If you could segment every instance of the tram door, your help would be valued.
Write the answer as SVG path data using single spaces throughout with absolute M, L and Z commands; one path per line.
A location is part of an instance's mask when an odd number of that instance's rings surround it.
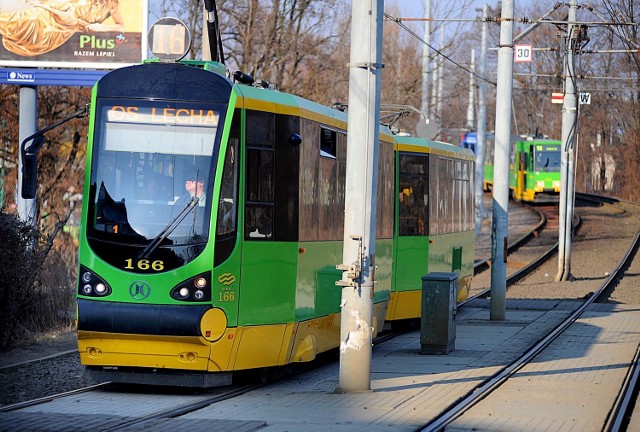
M 517 147 L 516 149 L 517 153 L 516 162 L 516 190 L 515 197 L 518 199 L 523 199 L 524 193 L 526 186 L 526 173 L 527 175 L 526 166 L 526 154 L 521 148 Z

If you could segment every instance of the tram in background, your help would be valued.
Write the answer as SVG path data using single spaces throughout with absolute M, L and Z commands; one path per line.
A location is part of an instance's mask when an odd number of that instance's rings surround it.
M 511 195 L 514 200 L 535 203 L 558 202 L 561 182 L 560 178 L 561 158 L 561 141 L 534 137 L 513 135 L 511 139 L 511 144 L 509 168 L 509 186 Z M 485 155 L 483 187 L 486 192 L 492 190 L 493 186 L 495 133 L 487 133 L 485 141 Z M 468 132 L 461 137 L 461 147 L 470 149 L 475 152 L 477 141 L 477 134 L 473 132 Z
M 230 384 L 235 371 L 266 368 L 313 360 L 317 354 L 340 346 L 341 288 L 335 285 L 343 274 L 335 267 L 342 262 L 345 200 L 347 113 L 252 83 L 247 74 L 229 74 L 220 62 L 172 61 L 143 63 L 109 72 L 94 85 L 91 102 L 77 292 L 77 329 L 80 360 L 94 379 L 121 382 L 206 387 Z M 378 165 L 375 288 L 372 330 L 375 337 L 385 322 L 419 318 L 421 311 L 422 276 L 434 271 L 458 273 L 458 300 L 466 299 L 473 274 L 475 239 L 473 192 L 474 155 L 461 147 L 414 137 L 396 136 L 381 125 Z

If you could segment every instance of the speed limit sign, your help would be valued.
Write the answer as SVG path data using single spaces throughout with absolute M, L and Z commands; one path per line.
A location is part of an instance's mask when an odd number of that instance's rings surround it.
M 516 44 L 514 47 L 514 62 L 532 62 L 533 46 L 531 45 L 520 45 Z

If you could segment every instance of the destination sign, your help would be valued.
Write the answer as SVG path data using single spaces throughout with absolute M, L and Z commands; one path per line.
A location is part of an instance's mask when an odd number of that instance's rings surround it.
M 107 121 L 112 122 L 140 123 L 153 124 L 175 124 L 199 126 L 212 127 L 217 127 L 219 118 L 219 114 L 214 110 L 207 109 L 189 108 L 153 107 L 123 106 L 110 106 L 107 112 Z

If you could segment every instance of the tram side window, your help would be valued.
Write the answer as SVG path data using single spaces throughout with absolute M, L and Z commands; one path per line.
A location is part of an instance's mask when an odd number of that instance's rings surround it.
M 237 201 L 238 173 L 239 128 L 237 112 L 232 125 L 225 157 L 221 183 L 219 205 L 217 219 L 217 237 L 226 237 L 230 235 L 234 235 L 236 231 L 237 217 L 236 205 Z
M 269 240 L 273 238 L 273 230 L 274 216 L 273 212 L 274 202 L 274 160 L 275 118 L 274 114 L 261 112 L 248 111 L 246 119 L 247 125 L 247 155 L 245 233 L 245 238 L 259 240 L 257 239 Z
M 472 162 L 456 160 L 437 156 L 433 156 L 430 163 L 431 173 L 431 200 L 429 204 L 431 221 L 430 230 L 430 235 L 443 234 L 475 229 L 475 213 L 473 189 L 473 179 L 474 167 Z
M 389 143 L 381 140 L 378 153 L 378 176 L 377 199 L 376 222 L 376 238 L 380 239 L 393 237 L 394 223 L 394 204 L 395 206 L 394 193 L 395 165 L 395 156 L 393 146 Z M 425 219 L 425 231 L 428 223 Z M 429 201 L 425 199 L 425 203 Z
M 220 189 L 216 229 L 216 244 L 214 261 L 214 265 L 218 265 L 227 259 L 231 254 L 236 244 L 238 212 L 237 208 L 238 198 L 239 145 L 240 139 L 240 110 L 236 110 L 232 121 L 225 158 Z
M 321 141 L 320 144 L 321 144 L 320 148 L 322 157 L 333 158 L 335 159 L 337 154 L 337 132 L 333 130 L 322 127 L 320 129 L 321 136 L 320 137 Z
M 324 127 L 320 125 L 320 144 L 319 175 L 316 180 L 317 194 L 317 200 L 313 203 L 314 211 L 318 213 L 319 219 L 319 223 L 318 240 L 338 240 L 342 239 L 344 223 L 344 202 L 339 200 L 339 169 L 340 162 L 337 157 L 337 142 L 338 132 Z M 342 154 L 341 159 L 345 160 Z
M 429 183 L 428 160 L 424 155 L 400 154 L 399 191 L 398 205 L 399 225 L 398 232 L 400 236 L 420 236 L 427 235 L 429 223 L 428 216 L 428 206 L 429 200 L 428 189 Z

